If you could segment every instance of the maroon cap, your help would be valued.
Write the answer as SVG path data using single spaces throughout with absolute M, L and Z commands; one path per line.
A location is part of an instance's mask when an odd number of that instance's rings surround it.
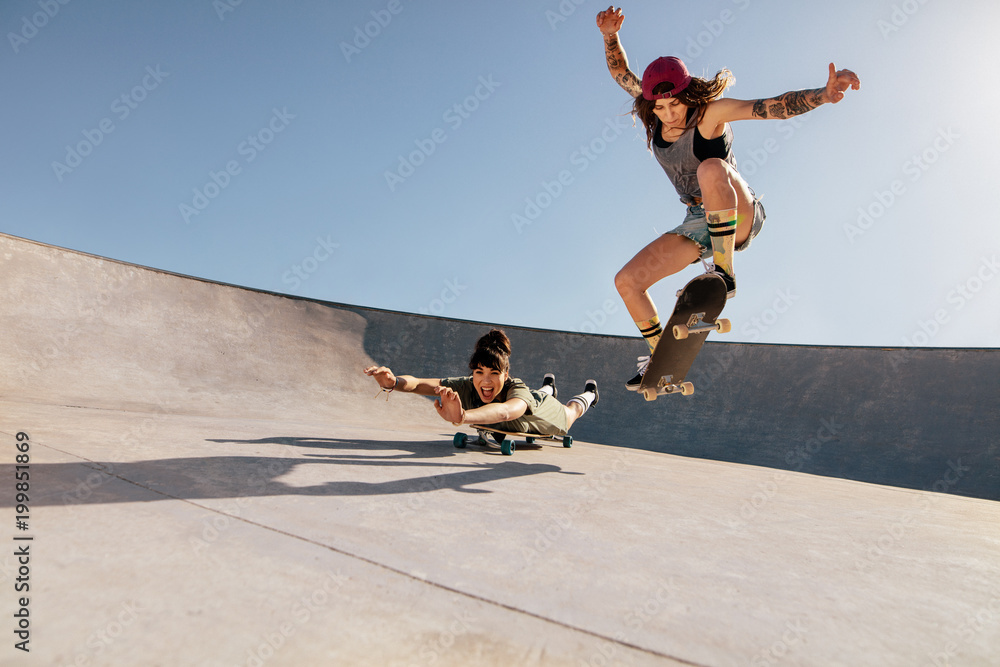
M 646 69 L 642 78 L 642 87 L 643 97 L 647 100 L 665 99 L 676 95 L 685 89 L 692 79 L 685 65 L 679 58 L 672 57 L 661 57 L 653 61 Z M 653 95 L 653 89 L 661 83 L 673 83 L 674 87 L 669 92 Z

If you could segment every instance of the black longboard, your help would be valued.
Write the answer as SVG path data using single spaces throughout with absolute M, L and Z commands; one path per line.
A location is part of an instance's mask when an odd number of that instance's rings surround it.
M 533 434 L 518 432 L 504 431 L 481 425 L 471 426 L 478 431 L 478 443 L 483 444 L 487 443 L 487 434 L 493 434 L 500 445 L 501 453 L 506 456 L 512 455 L 517 447 L 511 437 L 523 437 L 528 444 L 532 444 L 537 440 L 543 440 L 562 441 L 563 447 L 568 448 L 572 446 L 573 438 L 569 435 L 561 436 Z M 453 439 L 453 443 L 456 448 L 464 448 L 469 440 L 468 435 L 463 432 L 457 432 Z
M 696 277 L 678 292 L 678 299 L 671 317 L 663 328 L 663 334 L 654 351 L 637 392 L 648 401 L 654 400 L 660 395 L 679 393 L 686 396 L 694 392 L 693 384 L 684 380 L 710 331 L 728 332 L 732 329 L 729 320 L 718 318 L 726 303 L 727 288 L 723 279 L 714 273 L 706 273 Z

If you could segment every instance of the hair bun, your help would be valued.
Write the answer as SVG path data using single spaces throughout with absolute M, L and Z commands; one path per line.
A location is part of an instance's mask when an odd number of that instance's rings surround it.
M 476 344 L 475 350 L 469 363 L 469 369 L 474 370 L 480 367 L 491 368 L 509 374 L 509 359 L 511 352 L 511 344 L 509 339 L 503 331 L 498 329 L 493 329 L 480 337 Z
M 477 349 L 492 348 L 505 355 L 511 355 L 511 344 L 509 339 L 503 331 L 498 329 L 493 329 L 479 339 L 476 345 Z

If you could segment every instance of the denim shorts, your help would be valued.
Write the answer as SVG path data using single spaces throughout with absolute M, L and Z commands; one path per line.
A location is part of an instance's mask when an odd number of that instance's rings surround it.
M 711 258 L 713 253 L 705 211 L 702 204 L 688 207 L 686 215 L 682 224 L 666 233 L 681 235 L 694 241 L 698 246 L 701 253 L 701 258 L 707 260 Z M 742 251 L 748 248 L 753 240 L 759 233 L 764 223 L 766 215 L 763 207 L 759 199 L 754 199 L 754 218 L 749 236 L 745 242 L 735 249 L 738 251 Z

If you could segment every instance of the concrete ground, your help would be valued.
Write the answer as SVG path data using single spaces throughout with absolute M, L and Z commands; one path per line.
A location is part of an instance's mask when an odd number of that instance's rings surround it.
M 492 447 L 453 448 L 455 428 L 437 418 L 424 398 L 381 394 L 359 369 L 373 361 L 370 330 L 377 315 L 419 333 L 407 317 L 300 300 L 200 281 L 0 236 L 0 295 L 3 299 L 0 404 L 2 541 L 0 576 L 7 641 L 0 646 L 0 665 L 693 665 L 717 667 L 741 665 L 1000 665 L 1000 503 L 946 492 L 978 474 L 977 496 L 990 495 L 991 459 L 951 459 L 920 484 L 875 484 L 844 476 L 694 457 L 578 439 L 569 450 L 556 443 L 523 446 L 508 458 Z M 460 371 L 468 349 L 442 340 L 437 361 Z M 587 419 L 597 426 L 620 398 L 610 386 Z M 28 465 L 27 508 L 17 508 L 16 465 Z M 668 407 L 627 398 L 646 414 L 670 415 Z M 730 448 L 759 447 L 762 436 L 750 430 Z M 459 331 L 446 321 L 431 320 L 434 331 Z M 983 451 L 992 452 L 993 431 L 983 430 Z M 508 328 L 516 346 L 533 337 Z M 560 396 L 575 393 L 567 380 Z

